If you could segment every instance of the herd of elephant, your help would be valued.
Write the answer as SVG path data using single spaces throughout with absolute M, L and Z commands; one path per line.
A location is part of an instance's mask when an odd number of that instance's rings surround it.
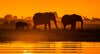
M 51 29 L 51 25 L 50 21 L 53 21 L 57 29 L 58 29 L 57 22 L 56 18 L 58 17 L 56 12 L 45 12 L 43 13 L 38 13 L 34 14 L 33 19 L 33 25 L 34 23 L 33 29 L 36 29 L 38 25 L 42 25 L 43 24 L 44 25 L 44 29 L 48 29 L 47 28 L 48 25 L 49 29 Z M 61 22 L 63 24 L 63 28 L 66 29 L 66 26 L 70 24 L 71 26 L 71 30 L 75 30 L 76 28 L 76 23 L 77 21 L 81 22 L 81 29 L 83 29 L 83 21 L 81 16 L 76 14 L 68 15 L 67 14 L 63 16 L 62 15 Z M 27 23 L 23 22 L 17 22 L 16 24 L 16 28 L 17 30 L 20 26 L 21 27 L 27 26 Z

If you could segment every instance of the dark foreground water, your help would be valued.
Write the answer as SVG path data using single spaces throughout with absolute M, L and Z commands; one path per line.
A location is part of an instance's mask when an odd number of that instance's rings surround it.
M 100 30 L 96 29 L 95 30 L 91 29 L 92 30 L 87 29 L 89 30 L 77 30 L 73 31 L 59 30 L 0 30 L 0 42 L 8 42 L 12 41 L 10 42 L 15 41 L 21 41 L 30 42 L 45 41 L 53 41 L 51 42 L 58 41 L 84 41 L 95 42 L 93 41 L 98 42 L 100 42 L 100 31 L 99 33 Z

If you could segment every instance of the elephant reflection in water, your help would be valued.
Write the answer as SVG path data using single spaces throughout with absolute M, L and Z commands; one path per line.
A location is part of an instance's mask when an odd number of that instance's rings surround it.
M 33 24 L 34 24 L 33 28 L 35 29 L 37 25 L 41 25 L 44 24 L 44 29 L 47 29 L 47 24 L 50 30 L 51 28 L 50 20 L 51 21 L 53 21 L 56 27 L 56 29 L 57 27 L 58 29 L 56 20 L 57 14 L 56 12 L 46 12 L 44 13 L 36 13 L 33 17 Z
M 61 18 L 63 19 L 61 20 L 65 30 L 66 28 L 66 26 L 70 24 L 71 26 L 71 30 L 75 30 L 76 28 L 76 23 L 77 21 L 81 22 L 81 29 L 83 29 L 83 21 L 81 16 L 74 14 L 70 15 L 65 15 Z

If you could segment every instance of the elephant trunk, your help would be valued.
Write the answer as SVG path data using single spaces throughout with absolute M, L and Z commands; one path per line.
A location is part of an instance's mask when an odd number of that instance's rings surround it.
M 81 20 L 81 29 L 83 29 L 83 20 Z
M 58 28 L 57 23 L 55 19 L 54 22 L 54 23 L 56 27 L 57 30 Z

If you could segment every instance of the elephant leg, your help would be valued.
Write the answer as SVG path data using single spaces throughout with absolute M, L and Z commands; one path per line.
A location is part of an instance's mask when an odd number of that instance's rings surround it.
M 33 29 L 36 29 L 36 24 L 34 24 Z
M 76 28 L 76 23 L 72 23 L 71 26 L 71 30 L 75 30 Z
M 22 25 L 16 25 L 16 30 L 18 30 L 22 28 Z
M 51 25 L 52 24 L 48 23 L 49 28 L 51 31 Z
M 74 30 L 74 26 L 75 25 L 71 24 L 71 30 Z
M 28 27 L 29 26 L 25 23 L 26 24 L 23 23 L 22 29 L 27 29 Z
M 47 28 L 47 24 L 44 24 L 44 28 L 46 31 Z
M 66 30 L 66 26 L 67 25 L 63 24 L 64 28 L 64 30 Z
M 54 22 L 54 23 L 57 29 L 58 29 L 57 23 L 55 19 Z
M 64 30 L 66 30 L 66 25 L 64 25 Z
M 83 21 L 81 21 L 81 29 L 83 29 Z

